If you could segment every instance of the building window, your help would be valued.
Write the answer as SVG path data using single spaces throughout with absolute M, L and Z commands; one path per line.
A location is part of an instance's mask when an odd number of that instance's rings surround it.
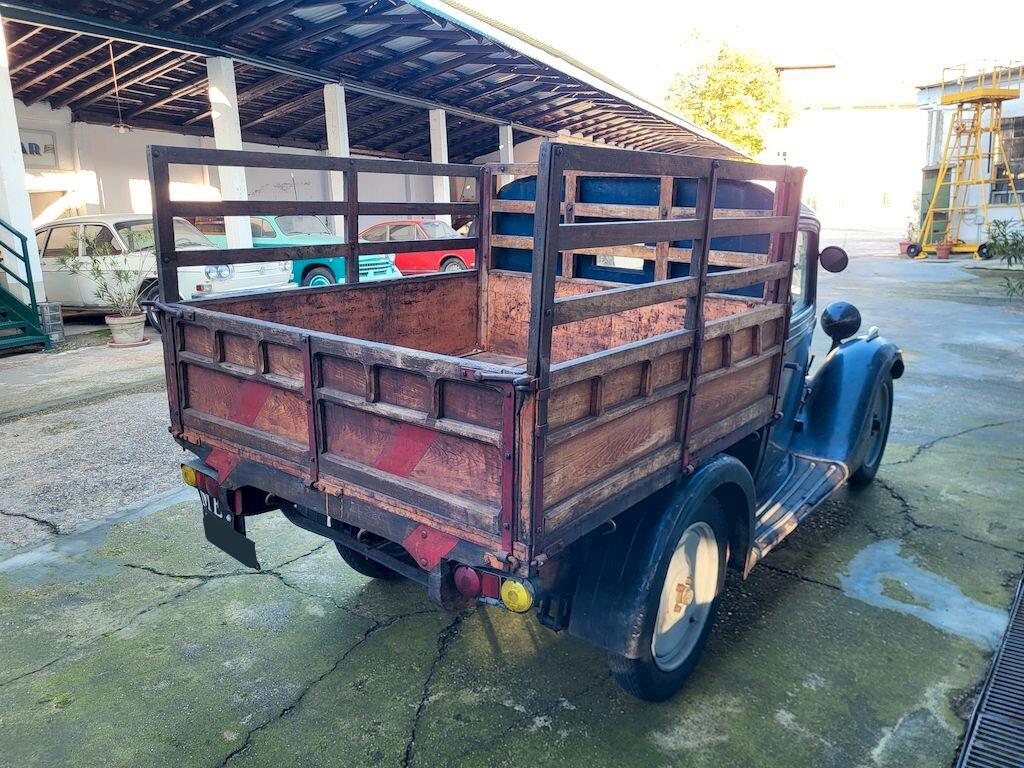
M 1013 179 L 1017 194 L 1018 200 L 1024 201 L 1024 116 L 1020 117 L 1004 118 L 1001 123 L 1000 137 L 1002 145 Z M 992 188 L 990 204 L 1011 204 L 1015 202 L 1011 198 L 1010 186 L 1006 168 L 1000 161 L 997 167 L 996 180 Z

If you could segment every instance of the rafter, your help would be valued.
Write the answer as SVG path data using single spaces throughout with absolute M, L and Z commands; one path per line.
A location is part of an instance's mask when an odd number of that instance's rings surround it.
M 81 37 L 80 33 L 73 33 L 61 39 L 57 42 L 25 59 L 20 61 L 10 69 L 9 74 L 13 77 L 26 68 L 52 55 L 65 46 Z
M 186 54 L 178 55 L 168 52 L 164 52 L 154 57 L 146 59 L 118 73 L 117 79 L 118 87 L 122 91 L 156 73 L 163 74 L 177 67 L 190 57 Z M 101 90 L 109 88 L 114 82 L 115 77 L 111 76 L 81 91 L 57 101 L 52 105 L 56 108 L 73 105 L 75 111 L 83 109 L 107 97 L 109 93 L 103 92 L 87 100 L 82 101 L 86 97 Z M 140 70 L 145 70 L 132 77 L 126 77 Z M 159 63 L 160 59 L 164 59 L 163 63 Z
M 104 41 L 93 45 L 68 58 L 49 64 L 51 65 L 26 82 L 17 84 L 18 91 L 23 92 L 44 81 L 58 72 L 82 60 L 107 47 L 108 43 Z

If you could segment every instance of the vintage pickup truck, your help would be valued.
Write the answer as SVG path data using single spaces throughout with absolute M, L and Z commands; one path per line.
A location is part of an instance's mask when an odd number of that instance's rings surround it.
M 182 464 L 183 479 L 201 492 L 206 538 L 253 568 L 260 567 L 246 521 L 276 509 L 297 525 L 334 541 L 343 560 L 367 577 L 416 579 L 444 609 L 461 610 L 479 601 L 526 613 L 607 650 L 611 669 L 625 690 L 648 701 L 670 697 L 693 672 L 715 619 L 727 566 L 745 575 L 811 511 L 845 482 L 869 483 L 879 466 L 889 430 L 894 380 L 904 372 L 901 353 L 874 330 L 854 339 L 861 318 L 853 306 L 838 301 L 821 316 L 833 350 L 809 376 L 817 268 L 840 271 L 848 260 L 841 248 L 818 248 L 819 223 L 799 204 L 803 171 L 796 168 L 555 142 L 543 143 L 537 165 L 463 165 L 151 147 L 150 164 L 162 292 L 161 312 L 172 436 L 196 457 Z M 314 169 L 344 174 L 346 201 L 170 201 L 169 167 L 176 164 Z M 295 259 L 348 255 L 348 283 L 251 296 L 179 302 L 173 290 L 179 266 Z M 174 249 L 173 217 L 261 215 L 344 215 L 346 244 L 193 252 Z M 359 197 L 360 173 L 399 173 L 476 178 L 476 202 L 406 203 L 365 201 Z M 360 284 L 354 256 L 383 250 L 395 253 L 472 246 L 476 269 Z M 412 216 L 476 216 L 477 238 L 363 244 L 358 238 L 360 215 Z

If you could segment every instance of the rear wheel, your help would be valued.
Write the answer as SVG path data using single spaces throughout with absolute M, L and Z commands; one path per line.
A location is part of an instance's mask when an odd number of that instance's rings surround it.
M 463 271 L 468 269 L 468 267 L 460 258 L 452 256 L 444 259 L 441 264 L 441 271 L 446 272 Z
M 402 578 L 399 573 L 335 541 L 338 552 L 347 565 L 362 575 L 372 578 L 388 581 L 393 581 Z
M 872 482 L 878 471 L 886 445 L 891 422 L 893 391 L 892 379 L 886 376 L 876 388 L 869 414 L 869 429 L 867 439 L 867 447 L 862 465 L 850 476 L 850 483 L 861 487 Z
M 647 614 L 639 645 L 641 650 L 639 658 L 629 658 L 616 654 L 609 654 L 609 666 L 618 683 L 627 693 L 646 701 L 661 701 L 673 696 L 693 673 L 705 646 L 719 606 L 725 572 L 728 531 L 720 504 L 714 497 L 708 497 L 682 524 L 681 535 L 667 544 L 658 567 L 661 577 L 651 589 Z
M 302 286 L 319 287 L 333 285 L 337 282 L 333 273 L 328 269 L 324 267 L 314 267 L 305 274 L 302 279 Z
M 911 258 L 915 258 L 921 254 L 922 250 L 920 245 L 916 243 L 913 243 L 908 246 L 907 251 L 907 256 Z

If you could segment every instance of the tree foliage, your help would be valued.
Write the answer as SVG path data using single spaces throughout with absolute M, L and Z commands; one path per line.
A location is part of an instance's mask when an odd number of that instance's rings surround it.
M 776 127 L 785 127 L 790 117 L 791 109 L 777 72 L 769 62 L 753 54 L 723 45 L 714 56 L 688 73 L 676 75 L 666 99 L 667 106 L 692 122 L 735 144 L 755 156 L 765 149 L 764 130 Z
M 1024 228 L 1017 222 L 1010 220 L 993 220 L 989 226 L 989 258 L 997 257 L 1010 268 L 1019 268 L 1024 267 Z M 1024 297 L 1024 276 L 1018 272 L 1004 278 L 1006 288 L 1009 295 L 1013 296 Z

